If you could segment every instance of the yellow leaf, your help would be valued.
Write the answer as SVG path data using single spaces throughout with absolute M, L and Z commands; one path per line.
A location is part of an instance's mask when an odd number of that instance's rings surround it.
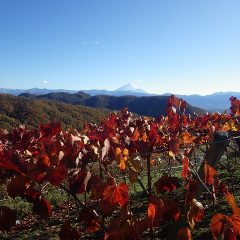
M 129 154 L 128 148 L 127 150 L 126 147 L 123 151 L 123 155 L 128 156 Z
M 169 156 L 174 158 L 175 156 L 175 154 L 171 151 L 168 152 Z
M 118 146 L 115 151 L 116 156 L 120 155 L 122 151 L 121 150 Z

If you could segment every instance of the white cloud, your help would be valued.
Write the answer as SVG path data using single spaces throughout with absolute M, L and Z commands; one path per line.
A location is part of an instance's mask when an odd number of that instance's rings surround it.
M 81 44 L 82 45 L 99 45 L 99 41 L 89 41 L 91 42 L 86 41 L 82 41 Z
M 7 82 L 7 78 L 2 78 L 4 79 L 0 79 L 0 82 L 4 83 Z
M 41 83 L 46 84 L 48 84 L 48 82 L 49 81 L 45 80 Z

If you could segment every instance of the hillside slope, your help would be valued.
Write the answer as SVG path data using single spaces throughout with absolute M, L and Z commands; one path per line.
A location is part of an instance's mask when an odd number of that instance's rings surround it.
M 124 96 L 116 97 L 118 96 L 101 95 L 91 96 L 88 94 L 81 92 L 73 94 L 65 93 L 51 93 L 44 95 L 35 96 L 33 95 L 28 95 L 29 98 L 47 99 L 73 104 L 80 105 L 97 108 L 106 108 L 112 110 L 119 110 L 127 106 L 131 112 L 142 115 L 154 117 L 158 117 L 160 115 L 165 115 L 168 96 L 146 96 L 142 97 L 132 96 Z M 186 112 L 189 114 L 198 113 L 203 113 L 204 110 L 187 104 Z
M 72 105 L 64 103 L 59 102 L 55 102 L 47 100 L 36 99 L 24 97 L 19 96 L 19 97 L 4 94 L 0 94 L 0 128 L 10 129 L 21 124 L 24 124 L 30 127 L 37 127 L 41 124 L 50 122 L 51 121 L 61 121 L 64 127 L 71 127 L 81 129 L 85 122 L 89 122 L 98 123 L 108 114 L 108 110 L 102 110 L 81 106 Z

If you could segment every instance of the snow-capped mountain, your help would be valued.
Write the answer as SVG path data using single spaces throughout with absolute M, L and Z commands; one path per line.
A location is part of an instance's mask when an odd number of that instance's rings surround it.
M 129 83 L 113 91 L 116 92 L 131 92 L 136 93 L 134 92 L 138 93 L 141 93 L 148 94 L 147 92 L 141 89 L 136 87 L 132 84 Z

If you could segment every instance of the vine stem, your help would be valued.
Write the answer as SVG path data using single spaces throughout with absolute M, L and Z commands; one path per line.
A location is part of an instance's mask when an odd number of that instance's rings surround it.
M 105 231 L 107 230 L 103 223 L 100 221 L 100 217 L 96 210 L 90 210 L 85 206 L 86 205 L 82 203 L 76 195 L 76 194 L 71 193 L 68 188 L 67 188 L 62 184 L 61 183 L 60 188 L 61 188 L 73 197 L 76 204 L 77 205 L 78 205 L 82 208 L 87 210 L 92 217 L 94 217 L 99 224 Z M 80 217 L 80 212 L 78 209 L 78 213 Z
M 148 188 L 147 186 L 149 196 L 151 196 L 152 189 L 151 188 L 151 161 L 150 163 L 151 159 L 151 155 L 150 152 L 147 156 L 147 184 Z
M 150 152 L 147 156 L 147 177 L 148 193 L 149 197 L 151 196 L 152 188 L 151 184 L 152 185 L 151 179 L 152 181 L 151 176 L 151 156 Z M 151 225 L 150 230 L 150 239 L 153 240 L 153 229 Z

